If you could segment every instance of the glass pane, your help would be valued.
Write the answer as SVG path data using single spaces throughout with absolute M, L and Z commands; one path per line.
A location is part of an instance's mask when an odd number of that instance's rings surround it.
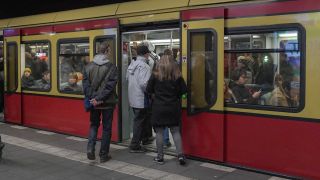
M 114 48 L 115 48 L 115 39 L 113 38 L 99 38 L 101 39 L 96 39 L 95 44 L 95 54 L 98 54 L 99 50 L 99 48 L 100 44 L 104 43 L 108 44 L 110 48 L 109 47 L 108 57 L 110 61 L 114 64 L 116 64 L 115 54 L 116 52 Z
M 89 42 L 70 42 L 68 43 L 61 43 L 59 49 L 60 47 L 60 54 L 62 55 L 79 54 L 89 54 Z
M 50 63 L 50 49 L 49 44 L 50 43 L 46 42 L 37 43 L 39 42 L 35 43 L 31 43 L 25 44 L 25 66 L 24 71 L 21 78 L 22 78 L 22 88 L 33 90 L 47 91 L 50 90 L 51 84 L 50 77 L 50 70 L 51 72 Z
M 63 43 L 59 44 L 59 50 L 60 54 L 58 58 L 59 70 L 59 91 L 66 93 L 79 94 L 83 94 L 82 84 L 83 74 L 82 74 L 85 66 L 89 61 L 89 39 L 88 41 L 74 42 Z
M 190 106 L 192 111 L 196 111 L 202 109 L 212 106 L 216 96 L 216 80 L 215 73 L 216 63 L 216 59 L 214 55 L 215 51 L 214 50 L 214 34 L 211 32 L 194 32 L 190 34 L 191 70 L 190 68 L 191 77 L 190 81 L 191 85 L 191 102 Z
M 7 67 L 7 90 L 10 91 L 15 91 L 17 88 L 17 45 L 12 43 L 11 43 L 7 45 L 7 58 L 8 62 Z
M 296 31 L 274 31 L 276 32 L 266 33 L 258 33 L 246 34 L 228 35 L 224 37 L 224 44 L 225 50 L 237 50 L 258 49 L 269 49 L 290 50 L 299 51 L 298 38 L 298 32 Z
M 255 104 L 269 106 L 298 107 L 299 106 L 300 78 L 300 54 L 295 52 L 267 53 L 260 52 L 262 53 L 225 53 L 225 84 L 226 82 L 225 91 L 225 101 L 232 103 Z

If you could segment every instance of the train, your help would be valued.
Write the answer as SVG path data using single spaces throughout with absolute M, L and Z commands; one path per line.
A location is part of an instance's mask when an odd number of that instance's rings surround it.
M 188 157 L 290 177 L 313 179 L 320 179 L 320 158 L 318 154 L 320 147 L 319 139 L 320 135 L 320 98 L 319 94 L 320 84 L 320 64 L 317 60 L 320 56 L 320 3 L 315 0 L 208 0 L 141 0 L 65 11 L 42 14 L 0 20 L 3 40 L 5 75 L 5 103 L 4 118 L 6 122 L 83 137 L 88 137 L 89 115 L 84 109 L 81 81 L 82 77 L 81 71 L 94 57 L 100 44 L 106 42 L 110 45 L 110 57 L 119 69 L 119 81 L 117 87 L 118 101 L 114 113 L 112 127 L 112 142 L 121 143 L 130 139 L 132 131 L 132 114 L 128 102 L 128 84 L 126 78 L 127 67 L 136 53 L 135 48 L 141 42 L 146 40 L 154 44 L 154 53 L 158 54 L 167 49 L 172 50 L 188 87 L 187 98 L 182 100 L 183 113 L 181 123 L 183 150 Z M 242 88 L 248 95 L 247 99 L 234 88 L 238 85 L 243 78 Z M 254 101 L 248 101 L 254 93 Z M 240 66 L 243 70 L 237 74 Z

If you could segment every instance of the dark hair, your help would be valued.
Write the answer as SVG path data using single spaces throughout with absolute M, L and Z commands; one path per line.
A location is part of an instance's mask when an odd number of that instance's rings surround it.
M 173 54 L 172 50 L 168 49 L 165 49 L 164 51 L 164 55 L 167 55 L 172 56 Z
M 236 68 L 238 69 L 235 69 L 232 75 L 232 80 L 234 81 L 238 81 L 240 77 L 240 76 L 245 75 L 246 77 L 247 73 L 246 70 L 241 68 Z
M 109 44 L 108 44 L 105 42 L 104 42 L 100 44 L 99 49 L 99 53 L 104 54 L 108 52 L 109 50 L 109 46 L 110 48 Z
M 147 46 L 143 44 L 139 44 L 137 48 L 137 55 L 143 56 L 144 55 L 148 53 L 150 53 L 150 52 Z

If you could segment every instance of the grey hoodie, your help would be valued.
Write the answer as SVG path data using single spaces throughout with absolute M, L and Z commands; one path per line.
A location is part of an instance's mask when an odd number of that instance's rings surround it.
M 128 84 L 128 89 L 129 103 L 131 107 L 136 108 L 145 108 L 144 99 L 146 87 L 149 79 L 151 75 L 151 71 L 149 66 L 146 62 L 146 59 L 142 56 L 137 56 L 137 59 L 134 61 L 133 59 L 132 61 L 128 68 L 127 73 L 127 78 L 129 85 Z
M 102 65 L 107 64 L 105 63 L 109 62 L 109 60 L 107 56 L 103 54 L 98 54 L 94 56 L 93 62 L 96 64 L 101 66 Z

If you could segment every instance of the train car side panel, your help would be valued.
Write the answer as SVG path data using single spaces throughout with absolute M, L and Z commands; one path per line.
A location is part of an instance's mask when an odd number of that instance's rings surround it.
M 296 121 L 284 120 L 279 118 L 259 117 L 249 116 L 234 114 L 226 114 L 226 120 L 227 127 L 226 130 L 226 162 L 234 164 L 243 165 L 260 169 L 264 169 L 275 172 L 292 174 L 299 176 L 304 176 L 312 178 L 320 178 L 320 166 L 319 168 L 320 157 L 315 154 L 319 153 L 320 146 L 319 142 L 320 130 L 320 124 L 300 121 Z

